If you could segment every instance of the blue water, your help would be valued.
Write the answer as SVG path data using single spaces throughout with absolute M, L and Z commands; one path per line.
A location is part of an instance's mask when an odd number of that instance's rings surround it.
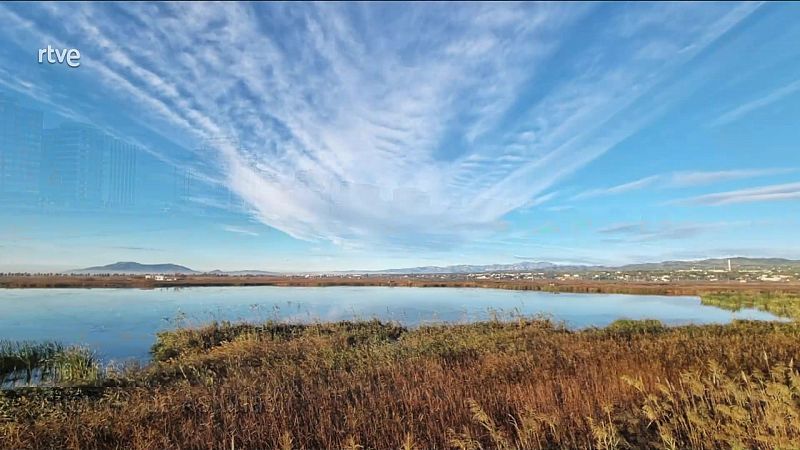
M 376 318 L 396 321 L 409 326 L 433 322 L 465 322 L 515 314 L 545 314 L 574 328 L 605 325 L 619 318 L 641 319 L 650 318 L 669 324 L 727 323 L 734 319 L 777 320 L 772 314 L 751 309 L 732 312 L 701 304 L 698 297 L 675 297 L 607 294 L 557 294 L 528 291 L 456 288 L 354 287 L 194 287 L 196 288 L 142 290 L 130 289 L 0 289 L 0 340 L 56 340 L 68 344 L 83 344 L 94 348 L 105 360 L 146 359 L 157 331 L 206 323 L 213 320 L 260 321 L 271 319 L 298 322 L 327 321 Z

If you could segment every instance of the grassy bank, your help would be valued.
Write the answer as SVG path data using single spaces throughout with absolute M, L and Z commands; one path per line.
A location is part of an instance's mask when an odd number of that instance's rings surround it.
M 10 386 L 27 385 L 33 383 L 40 385 L 51 384 L 55 385 L 76 384 L 86 384 L 92 382 L 98 382 L 101 375 L 100 365 L 94 354 L 85 348 L 77 347 L 66 347 L 56 342 L 18 342 L 0 341 L 0 386 Z
M 702 295 L 701 299 L 703 304 L 714 306 L 725 309 L 736 311 L 746 308 L 752 308 L 770 312 L 775 315 L 796 320 L 800 319 L 800 295 L 777 292 L 747 293 L 737 292 L 730 292 L 726 293 L 711 293 Z
M 244 325 L 221 324 L 162 333 L 153 348 L 153 364 L 140 369 L 105 373 L 102 388 L 52 388 L 5 392 L 0 399 L 0 448 L 235 448 L 603 448 L 790 448 L 800 440 L 800 327 L 795 323 L 736 322 L 732 324 L 669 328 L 653 321 L 621 321 L 603 329 L 572 331 L 546 320 L 521 320 L 511 323 L 492 322 L 452 326 L 429 326 L 411 330 L 374 321 L 307 325 L 276 324 Z

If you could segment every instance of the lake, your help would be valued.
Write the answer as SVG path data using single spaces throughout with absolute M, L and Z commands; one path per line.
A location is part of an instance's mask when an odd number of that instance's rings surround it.
M 248 321 L 278 320 L 296 322 L 330 321 L 374 318 L 396 321 L 408 326 L 437 322 L 469 322 L 498 316 L 545 314 L 574 328 L 604 326 L 617 319 L 657 319 L 667 324 L 727 323 L 734 319 L 777 320 L 775 316 L 765 312 L 749 309 L 733 312 L 701 304 L 699 297 L 607 294 L 577 294 L 466 288 L 351 287 L 194 287 L 145 290 L 125 289 L 0 289 L 0 340 L 56 340 L 68 344 L 83 344 L 94 348 L 105 360 L 146 359 L 157 331 L 202 324 L 215 320 Z

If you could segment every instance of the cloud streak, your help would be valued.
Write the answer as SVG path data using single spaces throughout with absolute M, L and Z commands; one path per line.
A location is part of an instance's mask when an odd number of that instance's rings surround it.
M 800 80 L 796 80 L 771 92 L 764 96 L 750 101 L 728 111 L 717 118 L 711 125 L 716 126 L 725 125 L 734 122 L 756 110 L 761 109 L 779 101 L 799 91 L 800 91 Z
M 682 223 L 663 222 L 659 223 L 633 222 L 612 225 L 598 230 L 598 234 L 610 236 L 604 240 L 608 242 L 633 242 L 637 243 L 670 240 L 678 240 L 689 239 L 710 232 L 719 230 L 740 224 L 728 222 L 700 223 L 694 223 L 690 222 Z
M 573 200 L 581 200 L 605 196 L 620 194 L 632 191 L 640 190 L 640 189 L 651 186 L 661 179 L 662 177 L 658 175 L 643 178 L 630 182 L 606 188 L 602 188 L 592 189 L 578 194 L 573 197 Z
M 759 187 L 708 194 L 669 202 L 672 204 L 716 206 L 745 203 L 800 200 L 800 182 L 763 186 Z
M 238 226 L 230 225 L 223 225 L 221 228 L 225 231 L 233 233 L 238 234 L 256 237 L 260 234 L 250 229 Z
M 650 176 L 619 185 L 605 188 L 598 188 L 585 191 L 574 196 L 573 201 L 621 194 L 650 187 L 663 188 L 683 188 L 753 178 L 794 173 L 798 170 L 793 168 L 768 168 L 766 169 L 751 169 L 708 171 L 682 171 Z

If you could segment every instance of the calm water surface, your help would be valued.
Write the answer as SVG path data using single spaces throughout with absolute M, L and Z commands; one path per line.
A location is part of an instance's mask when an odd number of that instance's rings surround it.
M 701 304 L 698 297 L 680 297 L 601 294 L 557 294 L 538 292 L 484 289 L 379 287 L 198 287 L 194 288 L 144 290 L 126 289 L 0 289 L 0 340 L 57 340 L 67 344 L 83 344 L 95 348 L 104 359 L 146 358 L 156 332 L 181 326 L 202 324 L 213 320 L 260 321 L 271 319 L 298 322 L 327 321 L 376 318 L 397 321 L 409 326 L 433 322 L 465 322 L 486 319 L 495 313 L 503 317 L 515 313 L 529 315 L 544 313 L 575 328 L 605 325 L 619 318 L 641 319 L 654 318 L 669 324 L 704 323 L 725 323 L 735 319 L 776 320 L 775 315 L 755 310 L 732 312 Z

